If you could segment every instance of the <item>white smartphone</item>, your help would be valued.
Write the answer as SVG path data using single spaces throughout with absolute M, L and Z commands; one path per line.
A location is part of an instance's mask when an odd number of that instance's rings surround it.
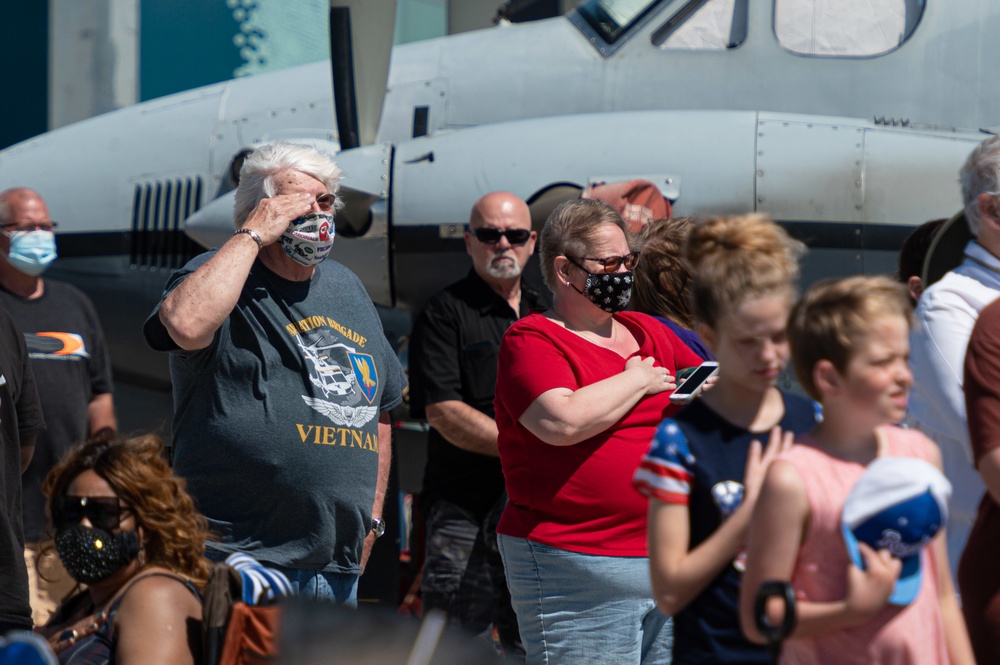
M 717 362 L 713 361 L 709 361 L 703 363 L 699 366 L 690 374 L 683 381 L 670 395 L 670 401 L 675 404 L 686 404 L 692 401 L 701 391 L 707 381 L 718 373 L 719 366 Z

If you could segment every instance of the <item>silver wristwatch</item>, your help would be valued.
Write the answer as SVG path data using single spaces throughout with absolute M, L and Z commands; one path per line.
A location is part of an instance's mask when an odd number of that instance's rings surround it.
M 373 517 L 371 530 L 374 534 L 376 539 L 377 539 L 383 535 L 386 527 L 384 518 Z

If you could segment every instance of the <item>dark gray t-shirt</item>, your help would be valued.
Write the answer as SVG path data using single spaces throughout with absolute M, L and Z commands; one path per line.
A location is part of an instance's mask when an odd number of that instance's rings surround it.
M 40 489 L 44 479 L 71 447 L 85 440 L 88 435 L 88 406 L 94 396 L 112 392 L 111 368 L 100 323 L 89 298 L 71 285 L 46 278 L 43 295 L 32 300 L 20 298 L 0 288 L 0 304 L 10 315 L 24 335 L 39 396 L 42 401 L 46 430 L 39 434 L 31 463 L 22 478 L 23 493 L 24 535 L 26 542 L 36 542 L 46 539 L 47 523 L 45 508 L 46 500 Z
M 23 337 L 4 310 L 0 309 L 0 623 L 19 624 L 26 629 L 31 629 L 31 611 L 22 532 L 21 482 L 20 461 L 22 440 L 41 431 L 44 427 L 41 405 L 38 399 Z
M 218 539 L 209 546 L 224 553 L 243 551 L 268 564 L 331 572 L 359 574 L 363 541 L 370 528 L 378 461 L 378 416 L 401 402 L 405 379 L 401 365 L 384 336 L 379 318 L 359 279 L 344 266 L 327 259 L 308 282 L 289 282 L 255 262 L 236 306 L 208 348 L 193 352 L 178 350 L 154 310 L 143 330 L 153 349 L 172 351 L 170 366 L 174 392 L 174 470 L 183 477 Z M 163 297 L 215 254 L 213 250 L 197 257 L 170 277 Z

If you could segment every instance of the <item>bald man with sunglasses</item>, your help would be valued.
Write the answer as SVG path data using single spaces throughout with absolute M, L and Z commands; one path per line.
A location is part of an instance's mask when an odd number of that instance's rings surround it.
M 411 407 L 414 417 L 426 417 L 431 427 L 428 438 L 428 455 L 420 506 L 427 520 L 427 540 L 422 592 L 423 607 L 447 610 L 452 620 L 478 632 L 496 621 L 503 637 L 511 627 L 516 641 L 516 623 L 511 611 L 508 619 L 494 616 L 498 603 L 504 609 L 502 567 L 497 554 L 492 571 L 484 555 L 495 551 L 495 524 L 505 500 L 504 482 L 497 451 L 497 429 L 494 419 L 493 401 L 499 343 L 508 326 L 531 309 L 548 306 L 548 297 L 522 283 L 522 272 L 535 248 L 536 238 L 527 204 L 508 192 L 492 192 L 474 204 L 464 242 L 473 265 L 467 276 L 430 299 L 415 323 L 410 345 Z

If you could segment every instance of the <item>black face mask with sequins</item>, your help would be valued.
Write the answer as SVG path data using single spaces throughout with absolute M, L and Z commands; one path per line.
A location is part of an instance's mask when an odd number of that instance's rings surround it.
M 81 525 L 75 525 L 56 532 L 55 540 L 56 548 L 62 563 L 70 576 L 79 583 L 92 584 L 102 581 L 136 558 L 140 549 L 136 530 L 113 533 L 97 528 L 88 528 Z
M 612 314 L 624 311 L 627 307 L 630 299 L 633 280 L 633 275 L 632 271 L 612 273 L 587 273 L 588 277 L 583 292 L 571 284 L 575 290 L 585 296 L 593 303 L 604 311 Z

